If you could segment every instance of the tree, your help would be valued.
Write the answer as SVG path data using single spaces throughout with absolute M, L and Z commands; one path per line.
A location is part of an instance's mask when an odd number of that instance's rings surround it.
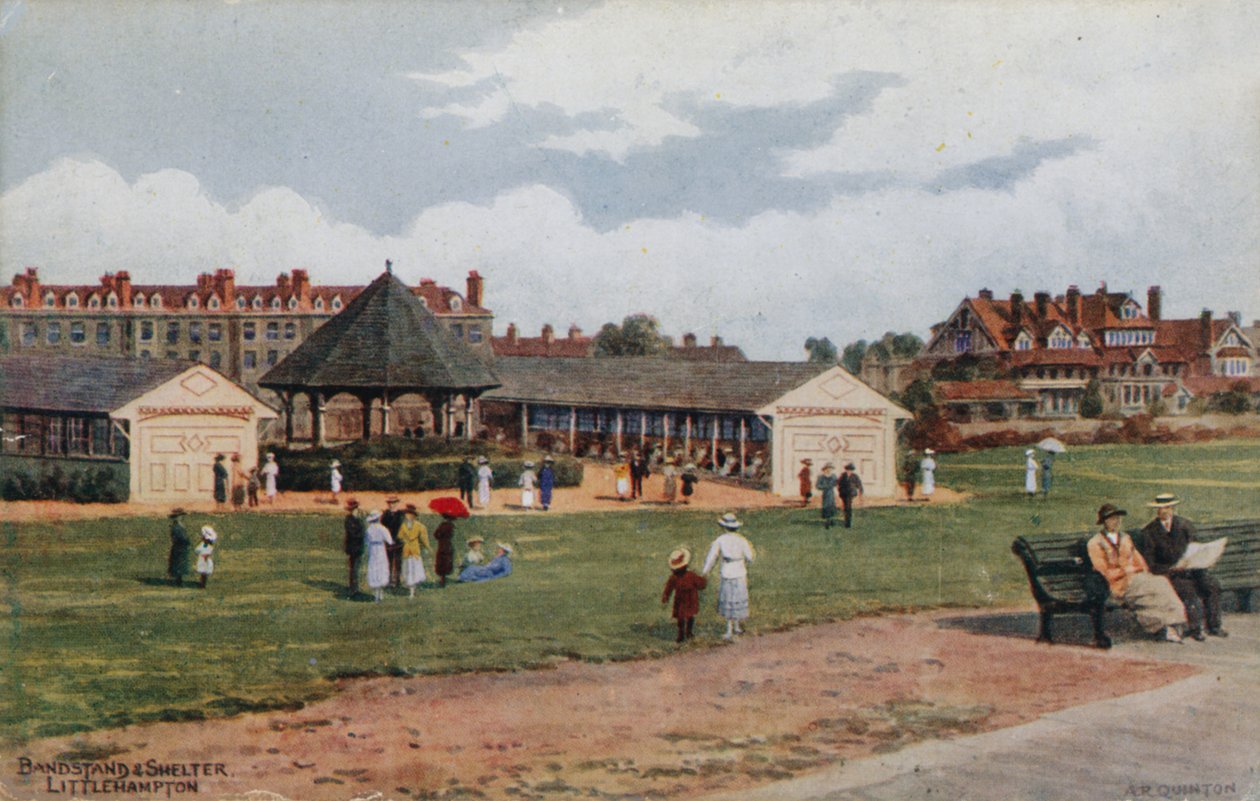
M 900 396 L 899 401 L 907 410 L 917 415 L 923 410 L 933 406 L 935 402 L 933 395 L 933 384 L 930 380 L 916 379 L 908 385 L 906 389 Z
M 841 362 L 847 371 L 855 375 L 860 373 L 862 361 L 866 354 L 868 344 L 864 338 L 845 346 L 841 358 Z
M 1101 417 L 1104 407 L 1098 379 L 1091 379 L 1087 384 L 1080 403 L 1079 410 L 1081 417 L 1091 419 Z
M 658 321 L 654 317 L 644 314 L 634 314 L 624 318 L 620 326 L 610 322 L 601 327 L 594 339 L 595 355 L 603 357 L 658 355 L 670 347 L 670 341 L 660 333 Z
M 856 374 L 860 371 L 862 361 L 868 356 L 872 356 L 884 364 L 897 359 L 911 359 L 918 355 L 925 343 L 916 335 L 908 332 L 900 334 L 888 331 L 877 341 L 870 343 L 863 339 L 849 344 L 844 349 L 841 362 L 849 371 Z
M 835 345 L 826 337 L 820 338 L 811 337 L 806 340 L 804 347 L 808 354 L 807 362 L 821 364 L 836 364 L 838 355 Z

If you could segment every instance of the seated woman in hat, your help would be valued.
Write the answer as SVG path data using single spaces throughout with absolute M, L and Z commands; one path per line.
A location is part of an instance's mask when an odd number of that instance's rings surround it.
M 512 571 L 511 555 L 513 550 L 510 545 L 503 543 L 497 543 L 496 556 L 484 565 L 471 565 L 465 568 L 459 575 L 459 581 L 467 583 L 473 583 L 486 581 L 510 575 Z
M 1149 633 L 1162 635 L 1163 639 L 1172 642 L 1182 642 L 1178 628 L 1187 622 L 1184 606 L 1166 577 L 1154 575 L 1129 536 L 1120 529 L 1122 519 L 1127 512 L 1109 503 L 1099 507 L 1097 522 L 1104 528 L 1088 541 L 1087 548 L 1093 568 L 1106 579 L 1113 597 L 1135 613 L 1139 624 Z

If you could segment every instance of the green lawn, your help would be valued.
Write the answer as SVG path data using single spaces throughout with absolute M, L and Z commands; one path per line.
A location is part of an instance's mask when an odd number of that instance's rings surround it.
M 518 545 L 513 576 L 483 585 L 424 588 L 414 600 L 390 595 L 383 604 L 346 600 L 338 517 L 258 515 L 189 518 L 190 534 L 209 521 L 220 533 L 216 572 L 207 591 L 166 585 L 167 521 L 160 518 L 21 525 L 4 522 L 0 535 L 0 585 L 8 615 L 0 636 L 0 739 L 11 741 L 151 719 L 176 719 L 301 703 L 331 692 L 330 676 L 376 673 L 428 673 L 537 666 L 564 657 L 608 661 L 673 652 L 673 626 L 659 602 L 669 550 L 686 543 L 700 560 L 717 530 L 714 513 L 647 511 L 476 518 L 458 524 L 457 545 L 472 532 Z M 1030 605 L 1023 569 L 1008 550 L 1013 536 L 1033 530 L 1088 530 L 1098 504 L 1109 500 L 1129 508 L 1133 525 L 1146 521 L 1145 501 L 1162 489 L 1181 494 L 1186 515 L 1206 521 L 1260 516 L 1260 441 L 1184 445 L 1082 447 L 1059 459 L 1050 501 L 1024 499 L 1022 448 L 939 458 L 938 481 L 976 495 L 965 505 L 861 510 L 854 530 L 822 530 L 816 509 L 759 511 L 742 515 L 760 558 L 751 571 L 753 631 L 871 612 L 938 606 Z M 700 620 L 701 648 L 716 634 L 715 588 L 705 592 Z

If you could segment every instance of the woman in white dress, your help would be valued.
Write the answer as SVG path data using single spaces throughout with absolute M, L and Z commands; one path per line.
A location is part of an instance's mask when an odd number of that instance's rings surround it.
M 266 461 L 260 472 L 264 480 L 264 491 L 268 504 L 273 503 L 277 494 L 277 477 L 279 472 L 279 468 L 273 453 L 268 452 L 265 457 Z
M 373 590 L 375 602 L 380 602 L 384 595 L 384 588 L 390 584 L 390 568 L 386 547 L 395 543 L 388 529 L 380 523 L 381 512 L 373 510 L 367 517 L 367 529 L 365 539 L 368 551 L 367 583 Z
M 921 479 L 921 494 L 929 497 L 933 495 L 935 486 L 934 479 L 934 473 L 937 465 L 933 457 L 935 451 L 929 448 L 924 450 L 924 458 L 920 461 Z
M 537 476 L 533 469 L 535 463 L 531 461 L 525 461 L 523 464 L 524 469 L 521 474 L 519 480 L 519 485 L 521 489 L 521 505 L 524 510 L 532 510 L 534 499 L 534 490 L 537 483 Z
M 488 458 L 484 456 L 479 456 L 478 461 L 479 467 L 477 472 L 478 480 L 478 502 L 483 509 L 489 506 L 491 494 L 491 482 L 493 478 L 493 473 L 490 467 Z
M 727 630 L 722 639 L 729 641 L 734 639 L 735 635 L 743 633 L 743 621 L 749 617 L 749 599 L 747 579 L 747 564 L 754 560 L 755 552 L 747 539 L 738 533 L 741 523 L 733 513 L 726 513 L 717 523 L 726 531 L 714 540 L 707 554 L 701 575 L 706 575 L 720 562 L 720 580 L 718 596 L 718 614 L 727 621 Z
M 334 503 L 338 501 L 340 492 L 342 491 L 342 482 L 343 478 L 339 469 L 341 465 L 340 461 L 334 459 L 330 465 L 330 486 Z
M 1037 474 L 1038 466 L 1033 448 L 1025 451 L 1026 461 L 1025 492 L 1030 499 L 1037 493 Z

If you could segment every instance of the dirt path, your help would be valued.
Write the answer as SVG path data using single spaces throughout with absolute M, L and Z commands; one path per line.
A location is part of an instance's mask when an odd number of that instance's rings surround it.
M 199 797 L 212 799 L 262 789 L 291 799 L 346 799 L 380 793 L 386 798 L 677 798 L 759 785 L 921 740 L 1016 725 L 1061 708 L 1157 687 L 1190 675 L 1196 667 L 1137 660 L 1116 652 L 1038 645 L 1028 640 L 978 635 L 935 625 L 940 613 L 855 620 L 746 637 L 731 645 L 694 644 L 665 659 L 611 664 L 561 663 L 552 671 L 342 681 L 338 695 L 294 713 L 255 714 L 200 723 L 159 724 L 43 741 L 0 755 L 0 781 L 16 799 L 51 798 L 45 775 L 16 780 L 19 756 L 36 762 L 101 758 L 127 763 L 222 763 L 223 770 L 199 781 Z
M 621 501 L 616 498 L 614 478 L 610 466 L 587 464 L 581 487 L 556 489 L 551 512 L 586 511 L 608 511 L 690 509 L 724 510 L 799 506 L 799 502 L 729 483 L 702 480 L 689 504 L 676 503 L 671 506 L 663 501 L 663 478 L 654 474 L 645 481 L 645 498 L 633 501 Z M 121 504 L 80 504 L 52 501 L 0 502 L 0 520 L 27 521 L 39 519 L 90 519 L 121 516 L 147 516 L 164 514 L 170 505 L 129 503 Z M 248 510 L 244 513 L 341 512 L 341 507 L 333 503 L 327 493 L 282 493 L 273 505 L 264 504 L 256 510 Z M 489 508 L 474 510 L 475 514 L 521 514 L 519 491 L 507 487 L 494 490 Z M 377 492 L 343 493 L 343 500 L 354 496 L 365 508 L 384 509 L 384 500 L 389 493 Z M 457 494 L 445 491 L 400 493 L 402 499 L 425 510 L 430 499 Z M 932 504 L 959 502 L 967 496 L 938 485 Z M 907 501 L 890 498 L 862 498 L 859 503 L 866 506 L 906 505 Z M 216 511 L 214 502 L 182 504 L 189 510 L 204 513 Z M 819 500 L 815 497 L 811 506 L 818 508 Z M 929 502 L 920 498 L 916 504 Z

